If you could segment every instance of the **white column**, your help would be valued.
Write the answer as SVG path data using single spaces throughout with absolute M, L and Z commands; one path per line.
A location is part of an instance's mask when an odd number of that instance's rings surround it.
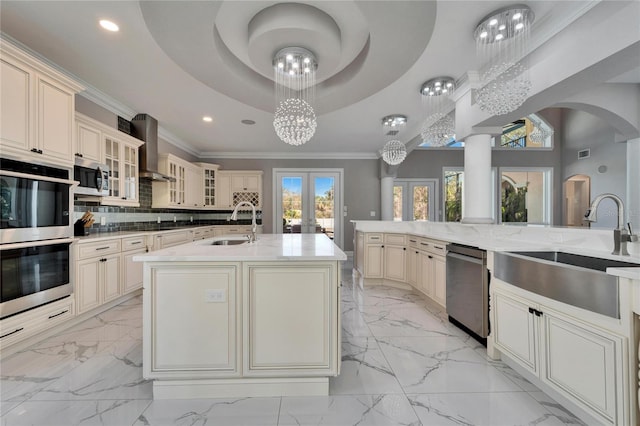
M 381 178 L 381 220 L 386 221 L 393 221 L 393 196 L 394 176 L 386 176 Z
M 632 226 L 633 232 L 636 234 L 640 233 L 640 138 L 627 140 L 627 162 L 626 166 L 627 170 L 627 180 L 626 184 L 627 190 L 626 199 L 627 217 Z
M 493 184 L 491 173 L 491 135 L 487 134 L 471 135 L 465 139 L 464 156 L 464 174 L 462 200 L 462 223 L 494 223 L 493 212 L 493 198 L 492 193 L 494 182 Z

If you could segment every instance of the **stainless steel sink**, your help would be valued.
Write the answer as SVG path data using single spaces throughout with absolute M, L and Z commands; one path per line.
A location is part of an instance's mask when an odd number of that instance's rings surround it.
M 211 245 L 237 245 L 246 244 L 248 243 L 248 239 L 241 239 L 243 240 L 237 239 L 222 239 L 220 240 L 216 240 L 211 243 Z
M 611 317 L 620 318 L 618 278 L 605 273 L 607 267 L 640 267 L 638 264 L 553 251 L 542 252 L 497 252 L 494 256 L 494 276 L 499 279 L 508 283 L 532 292 L 552 299 Z

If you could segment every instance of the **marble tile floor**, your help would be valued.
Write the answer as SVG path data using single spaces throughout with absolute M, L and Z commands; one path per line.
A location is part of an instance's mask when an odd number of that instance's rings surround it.
M 126 302 L 3 360 L 0 365 L 1 381 L 1 426 L 25 425 L 61 426 L 74 425 L 355 425 L 555 425 L 583 423 L 503 363 L 488 360 L 483 347 L 449 322 L 439 307 L 413 292 L 387 287 L 360 288 L 352 284 L 350 268 L 343 271 L 342 318 L 342 373 L 330 381 L 330 397 L 281 397 L 153 401 L 151 383 L 142 379 L 141 296 Z

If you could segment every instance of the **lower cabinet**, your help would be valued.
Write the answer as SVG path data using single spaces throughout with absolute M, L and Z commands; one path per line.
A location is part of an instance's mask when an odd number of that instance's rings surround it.
M 384 254 L 384 278 L 391 280 L 404 282 L 406 279 L 406 247 L 385 244 L 383 248 Z
M 104 303 L 114 299 L 121 295 L 120 286 L 120 254 L 114 254 L 96 258 L 94 258 L 78 261 L 76 265 L 77 271 L 77 277 L 75 285 L 75 292 L 77 312 L 82 313 L 97 307 Z
M 75 315 L 73 297 L 69 296 L 54 302 L 45 305 L 13 316 L 0 321 L 0 348 L 5 348 L 8 346 L 28 338 L 68 320 Z
M 384 251 L 382 244 L 366 244 L 364 251 L 365 264 L 364 271 L 364 278 L 383 278 L 384 274 Z
M 626 385 L 624 377 L 624 350 L 626 345 L 625 338 L 603 329 L 595 325 L 554 310 L 544 305 L 494 289 L 492 297 L 494 313 L 493 333 L 495 347 L 557 391 L 604 424 L 626 424 L 624 402 L 624 389 Z

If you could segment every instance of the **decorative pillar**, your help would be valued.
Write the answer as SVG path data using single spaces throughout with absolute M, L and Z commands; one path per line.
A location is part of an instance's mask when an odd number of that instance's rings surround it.
M 386 221 L 393 221 L 393 196 L 394 176 L 383 176 L 381 179 L 381 220 Z
M 627 162 L 626 167 L 627 171 L 626 175 L 627 177 L 626 186 L 627 190 L 626 199 L 626 206 L 628 214 L 628 220 L 631 224 L 634 233 L 637 234 L 640 232 L 640 164 L 640 138 L 627 140 Z
M 495 219 L 493 216 L 493 187 L 494 183 L 492 180 L 491 171 L 491 135 L 487 134 L 478 134 L 469 136 L 465 139 L 464 156 L 464 174 L 462 200 L 462 223 L 475 223 L 488 224 L 495 223 Z

